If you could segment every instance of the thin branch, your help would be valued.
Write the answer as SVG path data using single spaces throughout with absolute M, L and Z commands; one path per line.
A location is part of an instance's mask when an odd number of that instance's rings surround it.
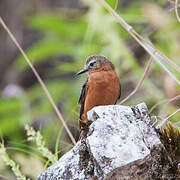
M 162 127 L 168 120 L 170 118 L 176 114 L 176 113 L 180 111 L 180 108 L 178 109 L 173 113 L 159 123 L 156 128 L 158 129 Z
M 168 104 L 176 100 L 180 99 L 180 95 L 178 95 L 174 97 L 167 100 L 163 100 L 153 106 L 149 111 L 150 114 L 155 108 L 158 108 L 156 107 L 164 103 L 167 104 Z
M 168 0 L 168 2 L 173 3 L 174 7 L 172 7 L 169 9 L 167 10 L 170 12 L 174 11 L 175 9 L 175 3 L 177 6 L 177 8 L 180 8 L 180 4 L 176 4 L 174 1 L 170 0 Z
M 39 82 L 48 98 L 52 105 L 58 117 L 61 121 L 67 132 L 70 138 L 74 145 L 76 144 L 76 142 L 66 123 L 62 115 L 58 109 L 55 103 L 46 86 L 36 70 L 27 56 L 19 44 L 16 39 L 7 26 L 4 22 L 2 18 L 0 16 L 0 22 L 9 35 L 12 40 L 20 51 L 21 53 L 24 57 L 27 63 L 28 63 L 32 70 Z
M 180 23 L 180 18 L 178 12 L 178 0 L 176 0 L 175 5 L 175 11 L 178 22 Z
M 179 99 L 180 97 L 180 95 L 178 95 L 174 97 L 169 99 L 167 102 L 167 104 L 168 104 L 174 101 Z
M 147 41 L 140 35 L 134 30 L 132 28 L 132 34 L 131 34 L 142 47 L 152 56 L 156 58 L 155 60 L 164 68 L 164 70 L 168 72 L 168 73 L 176 82 L 179 81 L 167 68 L 163 63 L 164 60 L 176 69 L 176 71 L 180 72 L 180 67 L 177 65 L 166 56 L 154 47 L 153 44 Z
M 104 0 L 100 0 L 105 7 L 111 12 L 116 19 L 129 33 L 147 52 L 151 55 L 153 59 L 157 61 L 164 70 L 176 81 L 176 83 L 180 85 L 180 82 L 172 72 L 165 66 L 164 62 L 165 62 L 171 65 L 179 72 L 180 72 L 180 67 L 173 62 L 167 57 L 158 50 L 150 43 L 147 41 L 134 30 L 133 27 L 126 23 L 123 18 L 122 18 L 110 7 L 108 3 L 107 4 Z
M 119 1 L 120 0 L 116 0 L 114 10 L 116 11 L 118 7 Z
M 175 4 L 177 4 L 178 9 L 180 6 L 180 4 L 175 2 L 172 0 L 168 0 L 168 2 Z
M 148 73 L 153 60 L 153 59 L 151 56 L 146 67 L 144 73 L 142 77 L 138 83 L 136 87 L 126 98 L 122 100 L 119 104 L 122 104 L 128 100 L 131 96 L 135 94 L 142 84 Z

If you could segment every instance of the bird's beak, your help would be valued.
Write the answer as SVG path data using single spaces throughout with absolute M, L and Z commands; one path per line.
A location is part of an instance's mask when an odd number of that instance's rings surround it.
M 76 72 L 76 76 L 77 76 L 86 72 L 89 70 L 86 66 L 85 68 L 80 71 L 77 73 Z

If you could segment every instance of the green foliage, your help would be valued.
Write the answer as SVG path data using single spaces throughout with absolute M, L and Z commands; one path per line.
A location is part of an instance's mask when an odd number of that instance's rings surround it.
M 44 34 L 42 39 L 37 42 L 27 49 L 26 53 L 34 63 L 38 63 L 36 62 L 41 61 L 49 57 L 61 55 L 65 54 L 72 55 L 76 55 L 76 49 L 73 48 L 76 46 L 80 46 L 83 39 L 83 33 L 84 35 L 87 28 L 87 22 L 85 22 L 84 18 L 80 18 L 72 20 L 70 20 L 67 18 L 58 16 L 48 15 L 35 15 L 37 16 L 30 17 L 27 24 L 29 27 L 40 31 Z M 17 59 L 17 65 L 23 68 L 29 65 L 24 61 L 22 55 L 21 57 Z
M 141 49 L 139 50 L 143 55 L 138 55 L 134 46 L 137 47 L 136 43 L 129 35 L 102 6 L 98 1 L 87 0 L 83 2 L 89 7 L 86 13 L 74 17 L 55 13 L 38 13 L 27 18 L 25 26 L 30 29 L 36 30 L 40 35 L 37 41 L 27 47 L 26 52 L 28 56 L 32 61 L 34 65 L 36 65 L 47 61 L 54 65 L 46 74 L 45 83 L 55 101 L 62 113 L 66 121 L 75 135 L 78 128 L 79 108 L 77 105 L 78 98 L 80 94 L 81 87 L 86 77 L 74 78 L 73 74 L 83 67 L 85 60 L 89 55 L 96 54 L 102 54 L 106 56 L 115 64 L 116 70 L 120 77 L 123 86 L 127 86 L 127 90 L 133 85 L 133 89 L 144 72 L 144 67 L 148 60 L 147 54 L 143 54 Z M 36 150 L 30 148 L 32 144 L 27 143 L 23 128 L 24 124 L 31 123 L 39 128 L 46 143 L 47 147 L 54 151 L 56 160 L 65 152 L 72 147 L 70 142 L 66 135 L 62 125 L 56 116 L 50 103 L 39 84 L 37 83 L 31 87 L 24 90 L 22 97 L 7 99 L 0 98 L 0 132 L 1 136 L 15 142 L 23 142 L 21 145 L 16 143 L 15 149 L 11 153 L 24 150 L 23 154 L 28 154 L 29 156 L 38 155 L 46 168 L 50 163 L 42 158 Z M 168 25 L 150 31 L 150 34 L 146 33 L 149 29 L 154 28 L 151 19 L 144 14 L 143 10 L 147 11 L 143 0 L 136 2 L 132 2 L 122 8 L 122 1 L 119 1 L 118 11 L 126 21 L 130 24 L 140 33 L 145 33 L 158 49 L 167 55 L 172 57 L 173 61 L 180 65 L 179 60 L 179 25 L 176 21 L 174 16 L 169 13 L 165 14 L 169 17 Z M 161 67 L 154 62 L 151 67 L 150 78 L 146 78 L 140 91 L 128 102 L 124 105 L 133 105 L 145 101 L 150 108 L 157 104 L 160 104 L 154 109 L 157 114 L 165 116 L 175 111 L 176 107 L 170 103 L 165 110 L 160 102 L 165 102 L 165 88 L 164 82 L 165 76 Z M 17 74 L 25 71 L 29 68 L 23 57 L 19 54 L 12 68 Z M 52 59 L 67 55 L 72 57 L 72 62 L 63 62 L 55 61 Z M 158 1 L 152 5 L 162 8 L 165 1 Z M 179 123 L 180 115 L 177 114 L 174 119 L 172 116 L 172 121 Z M 113 8 L 115 5 L 115 1 L 106 0 Z M 125 89 L 122 94 L 123 97 L 128 95 Z M 179 92 L 179 87 L 175 87 L 175 91 Z M 148 1 L 149 4 L 155 1 Z M 161 16 L 166 20 L 166 16 Z
M 0 115 L 1 119 L 0 124 L 0 134 L 3 136 L 9 136 L 11 140 L 15 140 L 18 138 L 22 138 L 22 134 L 19 131 L 19 127 L 21 127 L 24 125 L 23 122 L 24 111 L 22 99 L 17 99 L 13 98 L 15 99 L 10 99 L 8 100 L 4 99 L 0 99 Z
M 0 143 L 0 158 L 5 162 L 7 166 L 10 166 L 17 179 L 18 180 L 26 180 L 26 179 L 28 180 L 21 172 L 19 169 L 19 165 L 14 162 L 8 155 L 4 146 L 5 145 Z

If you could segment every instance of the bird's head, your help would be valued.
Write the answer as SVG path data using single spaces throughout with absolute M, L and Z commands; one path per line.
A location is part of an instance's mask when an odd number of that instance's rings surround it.
M 77 75 L 79 75 L 83 73 L 88 72 L 90 73 L 91 72 L 103 70 L 113 70 L 114 68 L 114 66 L 111 61 L 108 60 L 105 56 L 99 55 L 93 55 L 89 57 L 88 58 L 83 69 L 76 74 Z

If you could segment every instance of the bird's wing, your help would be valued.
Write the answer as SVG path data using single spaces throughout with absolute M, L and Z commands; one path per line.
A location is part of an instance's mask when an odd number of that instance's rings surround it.
M 80 120 L 81 118 L 81 117 L 84 111 L 84 107 L 85 99 L 87 92 L 87 88 L 88 78 L 82 87 L 81 93 L 80 96 L 78 103 L 80 106 Z
M 120 84 L 119 95 L 115 103 L 115 105 L 120 98 L 121 96 L 121 86 Z
M 121 95 L 121 85 L 120 83 L 119 95 L 119 96 L 117 100 L 120 99 Z

